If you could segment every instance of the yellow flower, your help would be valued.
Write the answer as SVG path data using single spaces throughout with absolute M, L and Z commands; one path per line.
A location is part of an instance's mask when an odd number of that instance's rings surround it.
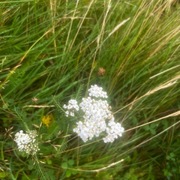
M 42 117 L 42 123 L 48 127 L 50 126 L 50 125 L 53 121 L 53 115 L 51 114 L 47 115 L 46 115 Z

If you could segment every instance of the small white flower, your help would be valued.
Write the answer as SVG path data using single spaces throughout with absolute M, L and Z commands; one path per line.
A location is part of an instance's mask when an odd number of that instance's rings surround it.
M 77 122 L 77 127 L 72 130 L 77 133 L 79 136 L 80 138 L 81 136 L 81 139 L 85 142 L 89 140 L 90 135 L 89 130 L 86 126 L 87 125 L 83 124 L 81 121 Z
M 120 123 L 115 123 L 112 119 L 108 124 L 107 128 L 106 129 L 107 136 L 104 138 L 103 139 L 103 140 L 105 143 L 110 142 L 112 142 L 119 137 L 121 137 L 123 132 L 124 132 L 124 128 L 122 127 Z
M 15 134 L 15 136 L 14 140 L 16 143 L 18 147 L 18 150 L 21 152 L 25 152 L 26 154 L 30 154 L 34 155 L 39 149 L 38 147 L 38 143 L 36 141 L 37 134 L 36 131 L 30 131 L 27 133 L 25 133 L 21 130 Z
M 90 97 L 101 98 L 108 98 L 107 93 L 104 91 L 103 91 L 102 87 L 100 87 L 96 85 L 91 85 L 90 89 L 88 90 L 89 94 Z
M 79 107 L 77 101 L 73 99 L 69 100 L 69 101 L 67 105 L 65 103 L 63 106 L 64 109 L 66 109 L 65 113 L 67 117 L 70 116 L 74 117 L 72 116 L 74 116 L 74 112 L 77 111 L 79 111 Z

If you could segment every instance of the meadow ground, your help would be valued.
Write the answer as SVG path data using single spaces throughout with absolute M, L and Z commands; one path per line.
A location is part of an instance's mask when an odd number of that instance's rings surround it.
M 179 1 L 165 0 L 127 0 L 123 1 L 117 0 L 78 0 L 74 1 L 66 0 L 0 0 L 0 119 L 1 123 L 0 130 L 0 179 L 45 180 L 65 179 L 78 180 L 151 180 L 162 179 L 175 180 L 180 178 L 179 160 L 180 154 L 180 140 L 179 127 L 180 105 L 179 101 L 180 88 L 179 84 L 180 76 L 179 70 L 180 66 L 180 8 Z M 116 122 L 121 124 L 125 130 L 122 135 L 112 143 L 104 143 L 101 135 L 85 142 L 73 130 L 78 120 L 83 120 L 83 116 L 73 117 L 66 117 L 63 105 L 73 98 L 80 102 L 83 97 L 87 97 L 88 89 L 95 83 L 108 93 L 108 100 Z M 35 130 L 39 150 L 33 154 L 30 149 L 30 154 L 19 151 L 14 138 L 16 133 L 21 130 L 28 133 Z M 27 147 L 32 148 L 33 144 Z

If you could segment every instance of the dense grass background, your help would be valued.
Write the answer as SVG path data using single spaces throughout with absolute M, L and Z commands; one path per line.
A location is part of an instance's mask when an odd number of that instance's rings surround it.
M 1 123 L 0 130 L 1 145 L 0 179 L 45 179 L 49 180 L 60 179 L 73 179 L 82 180 L 88 179 L 123 180 L 150 179 L 176 179 L 180 176 L 179 163 L 180 150 L 179 117 L 180 113 L 179 94 L 180 40 L 179 1 L 165 0 L 128 0 L 124 1 L 116 0 L 79 0 L 75 1 L 49 0 L 21 0 L 17 1 L 1 0 L 0 5 L 0 116 Z M 88 88 L 91 84 L 97 84 L 103 87 L 108 93 L 111 106 L 117 121 L 122 123 L 126 130 L 122 138 L 111 144 L 105 144 L 98 139 L 88 143 L 84 143 L 72 132 L 73 120 L 66 118 L 61 108 L 71 98 L 81 99 L 85 95 Z M 40 150 L 36 157 L 27 157 L 20 154 L 13 140 L 15 132 L 22 130 L 37 130 L 39 135 Z M 52 121 L 48 128 L 42 122 L 42 118 L 49 114 Z

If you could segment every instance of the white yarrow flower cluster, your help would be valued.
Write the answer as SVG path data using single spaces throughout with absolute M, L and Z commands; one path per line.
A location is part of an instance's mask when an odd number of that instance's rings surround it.
M 79 111 L 79 107 L 77 101 L 73 99 L 72 99 L 70 100 L 69 100 L 68 104 L 63 106 L 64 109 L 66 109 L 66 113 L 65 111 L 67 117 L 70 116 L 74 117 L 72 116 L 76 115 L 74 113 L 75 111 Z
M 20 152 L 24 152 L 29 155 L 30 154 L 34 155 L 39 150 L 37 140 L 36 142 L 37 132 L 35 131 L 30 131 L 27 133 L 25 133 L 21 130 L 15 134 L 15 136 L 14 140 L 16 143 L 18 147 L 18 149 Z
M 103 98 L 108 98 L 107 93 L 104 91 L 103 91 L 102 87 L 100 87 L 96 85 L 92 85 L 90 89 L 88 90 L 89 94 L 90 97 Z
M 67 105 L 62 106 L 66 109 L 66 116 L 74 116 L 74 112 L 76 111 L 77 112 L 82 113 L 82 122 L 81 120 L 76 123 L 76 127 L 73 129 L 84 142 L 88 142 L 86 141 L 91 140 L 95 137 L 98 137 L 102 135 L 106 135 L 103 139 L 104 143 L 112 142 L 116 139 L 121 136 L 124 131 L 124 128 L 120 125 L 122 124 L 114 122 L 114 117 L 110 109 L 111 109 L 107 101 L 108 96 L 106 92 L 100 87 L 96 85 L 92 85 L 88 91 L 88 96 L 87 98 L 83 98 L 79 105 L 78 104 L 76 100 L 70 100 Z

